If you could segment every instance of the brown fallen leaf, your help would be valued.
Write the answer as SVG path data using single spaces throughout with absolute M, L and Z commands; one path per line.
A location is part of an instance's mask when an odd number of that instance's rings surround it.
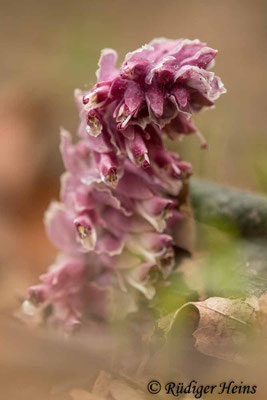
M 101 397 L 100 396 L 89 392 L 83 389 L 73 389 L 70 393 L 71 399 L 74 400 L 105 400 L 105 398 Z
M 92 390 L 92 394 L 96 395 L 102 398 L 107 398 L 109 394 L 110 390 L 110 386 L 112 381 L 112 377 L 111 374 L 110 374 L 105 371 L 100 371 L 94 384 Z
M 137 388 L 132 387 L 126 380 L 122 379 L 118 379 L 113 377 L 105 371 L 101 371 L 98 375 L 94 384 L 91 392 L 84 389 L 77 388 L 72 390 L 69 394 L 73 400 L 127 400 L 146 400 L 147 398 L 144 392 L 143 392 Z
M 132 388 L 132 387 L 123 381 L 121 380 L 113 380 L 110 387 L 110 392 L 114 400 L 126 400 L 124 399 L 131 400 L 145 400 L 146 398 L 144 394 L 140 390 Z
M 160 326 L 167 331 L 167 340 L 175 341 L 175 337 L 184 327 L 184 325 L 190 325 L 191 332 L 195 340 L 195 346 L 197 350 L 206 355 L 229 361 L 244 362 L 244 357 L 243 350 L 248 341 L 252 326 L 255 324 L 259 308 L 259 304 L 257 298 L 250 298 L 245 300 L 237 299 L 230 299 L 218 297 L 214 297 L 200 302 L 190 302 L 184 305 L 173 314 L 160 322 Z

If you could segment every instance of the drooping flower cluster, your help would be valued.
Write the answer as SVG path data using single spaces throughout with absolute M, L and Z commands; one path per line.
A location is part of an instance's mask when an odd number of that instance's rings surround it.
M 29 299 L 24 304 L 25 313 L 44 316 L 50 321 L 63 323 L 66 328 L 71 328 L 87 316 L 106 317 L 124 315 L 137 309 L 138 293 L 142 293 L 147 299 L 151 299 L 155 292 L 154 283 L 160 279 L 166 279 L 173 268 L 179 243 L 175 243 L 175 230 L 183 216 L 181 212 L 181 194 L 185 182 L 191 174 L 191 166 L 177 155 L 167 150 L 163 142 L 164 134 L 173 139 L 182 135 L 197 132 L 191 118 L 193 113 L 205 107 L 210 107 L 225 90 L 221 80 L 209 70 L 213 63 L 216 51 L 197 40 L 177 40 L 157 39 L 135 51 L 127 54 L 120 68 L 116 68 L 117 55 L 115 51 L 108 49 L 103 50 L 100 58 L 96 85 L 88 92 L 75 91 L 75 99 L 79 110 L 81 121 L 78 131 L 79 141 L 73 145 L 70 134 L 63 130 L 61 134 L 61 151 L 66 170 L 62 178 L 60 201 L 52 203 L 44 218 L 49 238 L 63 253 L 48 273 L 41 277 L 42 283 L 29 289 Z

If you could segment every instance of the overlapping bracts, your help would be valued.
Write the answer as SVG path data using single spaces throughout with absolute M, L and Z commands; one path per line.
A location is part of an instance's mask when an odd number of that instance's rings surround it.
M 120 68 L 116 68 L 117 54 L 108 48 L 102 51 L 97 74 L 97 84 L 88 92 L 75 91 L 75 99 L 81 119 L 78 131 L 79 141 L 73 146 L 69 132 L 61 131 L 61 151 L 66 170 L 61 183 L 60 202 L 53 202 L 44 217 L 49 238 L 63 254 L 55 267 L 43 277 L 40 285 L 30 288 L 25 310 L 32 314 L 41 315 L 50 307 L 49 321 L 62 323 L 68 329 L 78 324 L 85 316 L 106 318 L 126 314 L 138 309 L 138 292 L 151 299 L 155 292 L 155 282 L 167 278 L 173 268 L 179 243 L 174 240 L 176 228 L 183 217 L 181 210 L 181 194 L 184 185 L 191 173 L 191 165 L 163 147 L 164 134 L 174 139 L 180 135 L 197 132 L 192 120 L 192 114 L 204 107 L 213 106 L 215 101 L 225 90 L 220 79 L 209 71 L 217 52 L 199 41 L 157 39 L 135 51 L 127 54 Z M 122 313 L 115 301 L 124 296 Z

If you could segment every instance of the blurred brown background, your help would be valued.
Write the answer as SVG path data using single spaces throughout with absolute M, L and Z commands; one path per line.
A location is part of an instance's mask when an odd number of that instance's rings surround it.
M 28 1 L 0 0 L 1 83 L 0 98 L 0 270 L 1 311 L 13 307 L 26 290 L 27 286 L 37 280 L 37 276 L 52 262 L 55 252 L 46 238 L 42 222 L 42 216 L 51 198 L 57 198 L 59 187 L 58 179 L 63 169 L 58 149 L 60 125 L 74 132 L 79 121 L 72 95 L 74 88 L 94 85 L 96 66 L 101 48 L 114 47 L 122 58 L 128 52 L 158 36 L 198 38 L 218 50 L 216 73 L 221 76 L 229 92 L 218 101 L 215 109 L 197 116 L 197 123 L 210 144 L 209 151 L 200 151 L 197 137 L 190 137 L 174 148 L 193 164 L 195 174 L 219 182 L 255 191 L 267 192 L 267 114 L 265 109 L 267 101 L 267 51 L 267 2 L 263 0 L 128 0 Z

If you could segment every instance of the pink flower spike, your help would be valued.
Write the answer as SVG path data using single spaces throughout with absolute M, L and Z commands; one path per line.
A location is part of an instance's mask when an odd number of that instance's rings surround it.
M 113 49 L 104 49 L 101 53 L 96 84 L 88 91 L 75 90 L 74 97 L 79 112 L 80 122 L 77 132 L 78 140 L 72 145 L 72 136 L 65 130 L 61 130 L 60 149 L 66 171 L 61 178 L 60 202 L 52 202 L 45 216 L 45 225 L 48 237 L 61 253 L 48 273 L 41 277 L 41 284 L 29 288 L 29 298 L 24 302 L 23 311 L 35 321 L 44 322 L 70 330 L 87 320 L 96 319 L 125 318 L 130 312 L 136 312 L 141 304 L 152 299 L 158 287 L 163 286 L 176 265 L 181 249 L 192 251 L 192 245 L 187 242 L 186 212 L 188 205 L 188 180 L 192 173 L 192 165 L 167 149 L 164 141 L 166 137 L 181 140 L 184 135 L 196 134 L 200 139 L 202 148 L 206 148 L 208 144 L 193 122 L 194 114 L 205 108 L 212 108 L 219 97 L 226 91 L 220 78 L 211 71 L 217 51 L 198 40 L 159 38 L 127 54 L 121 65 L 116 68 L 117 54 Z

